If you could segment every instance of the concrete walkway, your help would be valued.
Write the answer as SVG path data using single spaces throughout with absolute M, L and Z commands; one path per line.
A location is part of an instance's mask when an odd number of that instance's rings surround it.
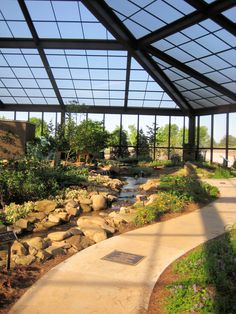
M 236 179 L 226 180 L 207 180 L 212 184 L 218 186 L 221 192 L 221 198 L 208 206 L 196 211 L 162 223 L 158 223 L 123 234 L 109 239 L 80 252 L 52 269 L 27 291 L 23 297 L 17 302 L 10 312 L 12 314 L 43 314 L 47 313 L 54 314 L 139 314 L 144 313 L 148 306 L 150 295 L 155 284 L 160 275 L 169 264 L 186 252 L 209 239 L 213 238 L 224 232 L 224 225 L 236 223 Z M 118 250 L 146 256 L 137 266 L 124 265 L 100 259 L 114 250 Z

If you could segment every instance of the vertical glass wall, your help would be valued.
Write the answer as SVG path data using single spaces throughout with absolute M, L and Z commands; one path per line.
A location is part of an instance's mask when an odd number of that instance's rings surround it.
M 226 157 L 226 114 L 215 114 L 214 117 L 213 137 L 213 156 L 212 160 L 216 163 L 223 164 Z
M 199 145 L 199 155 L 200 155 L 202 160 L 205 161 L 211 161 L 211 116 L 209 115 L 205 116 L 201 116 L 200 118 L 199 125 L 199 129 L 197 133 L 199 134 L 199 141 L 198 139 Z

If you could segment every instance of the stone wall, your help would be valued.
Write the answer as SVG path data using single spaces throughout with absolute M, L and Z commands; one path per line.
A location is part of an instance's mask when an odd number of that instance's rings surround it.
M 0 120 L 0 159 L 15 159 L 19 158 L 25 154 L 26 146 L 26 142 L 34 139 L 35 135 L 35 125 L 25 121 Z

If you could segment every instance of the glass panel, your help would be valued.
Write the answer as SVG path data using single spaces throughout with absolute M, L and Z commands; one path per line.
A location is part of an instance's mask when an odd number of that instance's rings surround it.
M 230 148 L 236 148 L 236 123 L 235 125 L 236 117 L 236 113 L 229 113 L 229 137 L 228 144 Z
M 202 148 L 210 147 L 210 143 L 211 129 L 211 116 L 209 115 L 207 116 L 201 116 L 200 119 L 200 124 L 199 141 L 199 147 Z
M 226 128 L 226 114 L 218 114 L 214 115 L 214 124 L 213 137 L 214 139 L 213 143 L 213 147 L 225 147 Z
M 174 147 L 182 147 L 183 141 L 183 117 L 173 117 L 175 116 L 171 117 L 171 130 L 170 145 Z

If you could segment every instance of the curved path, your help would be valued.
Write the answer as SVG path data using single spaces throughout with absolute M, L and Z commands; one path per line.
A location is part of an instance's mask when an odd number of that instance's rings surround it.
M 145 313 L 153 287 L 163 270 L 173 261 L 194 247 L 224 232 L 224 225 L 236 222 L 236 179 L 226 180 L 207 180 L 220 188 L 221 196 L 217 201 L 199 210 L 162 223 L 158 223 L 129 232 L 109 239 L 80 252 L 52 269 L 27 291 L 23 296 L 13 307 L 9 313 L 14 314 L 43 314 L 47 313 L 54 314 L 138 314 Z M 100 259 L 114 250 L 118 250 L 146 256 L 143 260 L 135 266 L 125 265 Z

